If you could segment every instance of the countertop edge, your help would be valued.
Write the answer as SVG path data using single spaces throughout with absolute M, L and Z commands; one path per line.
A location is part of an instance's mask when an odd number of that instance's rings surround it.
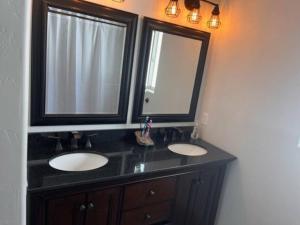
M 148 172 L 133 174 L 126 175 L 122 176 L 110 177 L 99 179 L 95 179 L 83 181 L 75 183 L 67 184 L 63 184 L 49 187 L 27 188 L 28 194 L 37 194 L 41 192 L 48 192 L 71 188 L 74 187 L 78 187 L 87 185 L 98 184 L 104 184 L 109 182 L 114 183 L 112 182 L 120 181 L 120 185 L 131 183 L 134 183 L 139 181 L 148 180 L 155 178 L 163 177 L 169 175 L 174 176 L 187 173 L 207 167 L 216 166 L 221 166 L 226 165 L 231 162 L 238 158 L 232 155 L 232 158 L 216 160 L 211 162 L 196 164 L 178 167 L 172 167 L 164 169 Z M 126 182 L 125 179 L 131 179 Z M 146 177 L 151 176 L 151 179 Z M 112 186 L 108 184 L 107 187 Z

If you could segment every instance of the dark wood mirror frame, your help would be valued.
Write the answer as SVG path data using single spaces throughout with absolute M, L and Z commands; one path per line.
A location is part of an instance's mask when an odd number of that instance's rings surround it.
M 188 114 L 153 114 L 149 115 L 154 122 L 193 122 L 195 117 L 196 109 L 202 81 L 203 74 L 209 43 L 210 37 L 210 33 L 205 32 L 161 21 L 145 17 L 144 19 L 140 50 L 138 74 L 136 82 L 135 95 L 134 105 L 132 119 L 133 122 L 139 122 L 144 121 L 146 115 L 143 115 L 143 109 L 145 88 L 145 84 L 147 75 L 148 63 L 150 51 L 152 35 L 153 30 L 159 31 L 170 34 L 181 36 L 198 40 L 202 41 L 202 45 L 198 63 L 197 71 L 194 85 L 190 107 Z
M 74 0 L 33 0 L 32 23 L 32 48 L 31 65 L 32 69 L 31 76 L 31 126 L 44 125 L 71 125 L 82 124 L 125 123 L 127 118 L 129 96 L 133 58 L 138 17 L 138 15 L 131 13 L 87 2 Z M 47 21 L 48 6 L 51 6 L 75 12 L 98 17 L 126 24 L 127 28 L 126 33 L 123 64 L 118 113 L 116 114 L 45 114 L 46 71 Z

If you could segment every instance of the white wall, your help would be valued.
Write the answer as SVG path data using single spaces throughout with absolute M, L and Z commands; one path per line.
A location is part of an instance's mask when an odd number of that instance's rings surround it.
M 298 23 L 300 19 L 299 10 L 300 6 L 300 0 L 253 0 L 249 1 L 229 0 L 227 15 L 223 19 L 223 27 L 216 37 L 207 72 L 207 84 L 201 109 L 209 114 L 208 125 L 201 128 L 203 138 L 208 141 L 227 150 L 239 158 L 230 168 L 226 181 L 217 225 L 299 225 L 300 205 L 300 150 L 297 146 L 300 135 L 300 32 Z
M 25 11 L 30 10 L 23 0 L 4 0 L 0 2 L 0 225 L 20 225 L 25 224 L 26 163 L 27 117 L 27 97 L 29 67 L 28 60 L 28 47 L 25 52 L 25 42 L 29 42 L 28 35 L 25 39 L 25 29 L 28 30 L 28 22 L 29 17 L 25 18 Z

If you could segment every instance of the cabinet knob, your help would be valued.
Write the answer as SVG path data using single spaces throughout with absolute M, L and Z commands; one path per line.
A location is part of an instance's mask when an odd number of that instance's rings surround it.
M 150 100 L 147 96 L 147 98 L 145 98 L 145 102 L 148 103 L 150 102 Z
M 88 209 L 94 209 L 95 207 L 95 206 L 91 201 L 88 205 Z
M 145 220 L 149 220 L 153 217 L 148 213 L 146 214 L 145 215 Z
M 79 210 L 81 211 L 85 211 L 86 209 L 86 207 L 83 203 L 81 206 L 80 204 Z
M 157 193 L 153 190 L 150 190 L 149 193 L 150 196 L 153 196 Z

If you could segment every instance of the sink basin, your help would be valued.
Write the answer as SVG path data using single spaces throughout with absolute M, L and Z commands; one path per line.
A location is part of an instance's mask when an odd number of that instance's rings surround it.
M 169 150 L 175 153 L 188 156 L 201 156 L 207 154 L 207 150 L 201 147 L 196 145 L 186 144 L 171 144 L 173 145 L 169 145 L 168 148 Z
M 63 171 L 86 171 L 96 169 L 102 167 L 108 163 L 108 158 L 105 157 L 99 154 L 93 153 L 69 153 L 71 154 L 67 154 L 59 156 L 50 160 L 49 164 L 52 168 L 57 169 Z

